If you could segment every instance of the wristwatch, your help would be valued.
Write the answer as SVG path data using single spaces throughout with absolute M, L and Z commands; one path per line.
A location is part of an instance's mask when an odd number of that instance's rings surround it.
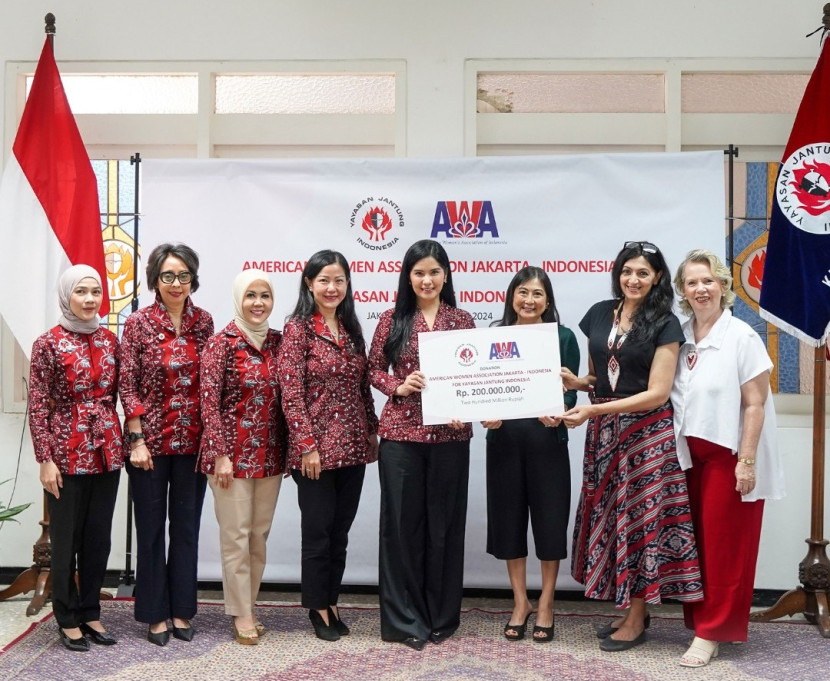
M 137 432 L 129 432 L 128 440 L 129 439 L 129 444 L 133 444 L 140 440 L 144 440 L 144 434 L 140 431 Z

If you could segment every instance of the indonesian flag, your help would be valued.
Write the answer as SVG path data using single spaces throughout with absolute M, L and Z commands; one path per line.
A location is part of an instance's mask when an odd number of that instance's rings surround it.
M 760 298 L 761 317 L 816 348 L 824 344 L 830 334 L 830 62 L 830 40 L 825 40 L 819 59 L 803 96 L 776 180 Z
M 61 272 L 71 264 L 88 264 L 100 273 L 105 298 L 100 313 L 105 316 L 109 310 L 106 275 L 96 179 L 65 94 L 54 58 L 51 42 L 47 37 L 36 70 L 15 141 L 0 184 L 0 266 L 6 293 L 0 297 L 0 313 L 28 357 L 35 338 L 55 325 L 59 313 L 56 285 Z

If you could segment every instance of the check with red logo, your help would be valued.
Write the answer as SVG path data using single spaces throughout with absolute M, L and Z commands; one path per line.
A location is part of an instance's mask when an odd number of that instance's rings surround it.
M 565 411 L 560 370 L 561 366 L 557 323 L 543 323 L 424 333 L 419 333 L 419 355 L 421 371 L 426 375 L 426 386 L 421 394 L 424 425 L 444 424 L 453 419 L 464 421 L 501 420 L 560 415 Z

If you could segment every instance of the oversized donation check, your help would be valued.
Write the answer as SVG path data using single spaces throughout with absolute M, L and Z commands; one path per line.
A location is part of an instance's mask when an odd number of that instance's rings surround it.
M 545 323 L 465 330 L 419 333 L 419 349 L 420 367 L 426 378 L 426 386 L 422 393 L 423 425 L 444 424 L 454 418 L 462 421 L 503 420 L 561 414 L 565 411 L 560 370 L 561 365 L 557 323 Z

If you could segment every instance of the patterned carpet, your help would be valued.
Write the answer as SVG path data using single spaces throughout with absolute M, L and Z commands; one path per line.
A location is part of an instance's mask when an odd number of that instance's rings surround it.
M 93 679 L 175 681 L 203 679 L 261 681 L 326 679 L 352 681 L 375 679 L 408 681 L 509 680 L 671 681 L 675 679 L 737 680 L 764 679 L 776 680 L 827 681 L 830 661 L 830 640 L 823 639 L 812 625 L 789 623 L 751 624 L 749 644 L 722 646 L 721 655 L 703 670 L 683 669 L 676 664 L 690 637 L 679 619 L 654 617 L 647 644 L 623 653 L 601 653 L 594 632 L 609 617 L 557 614 L 555 641 L 542 645 L 527 639 L 511 644 L 500 635 L 508 614 L 474 609 L 463 613 L 461 628 L 452 639 L 418 653 L 400 644 L 385 643 L 380 640 L 377 608 L 342 608 L 342 615 L 353 633 L 332 644 L 314 639 L 306 611 L 297 606 L 265 605 L 259 615 L 269 631 L 259 646 L 241 646 L 231 640 L 229 623 L 221 604 L 203 604 L 194 623 L 198 632 L 191 644 L 172 639 L 166 648 L 159 648 L 145 641 L 146 627 L 133 621 L 131 600 L 104 601 L 102 619 L 121 642 L 111 648 L 94 646 L 89 653 L 72 653 L 61 647 L 51 613 L 0 652 L 0 679 L 75 681 Z

